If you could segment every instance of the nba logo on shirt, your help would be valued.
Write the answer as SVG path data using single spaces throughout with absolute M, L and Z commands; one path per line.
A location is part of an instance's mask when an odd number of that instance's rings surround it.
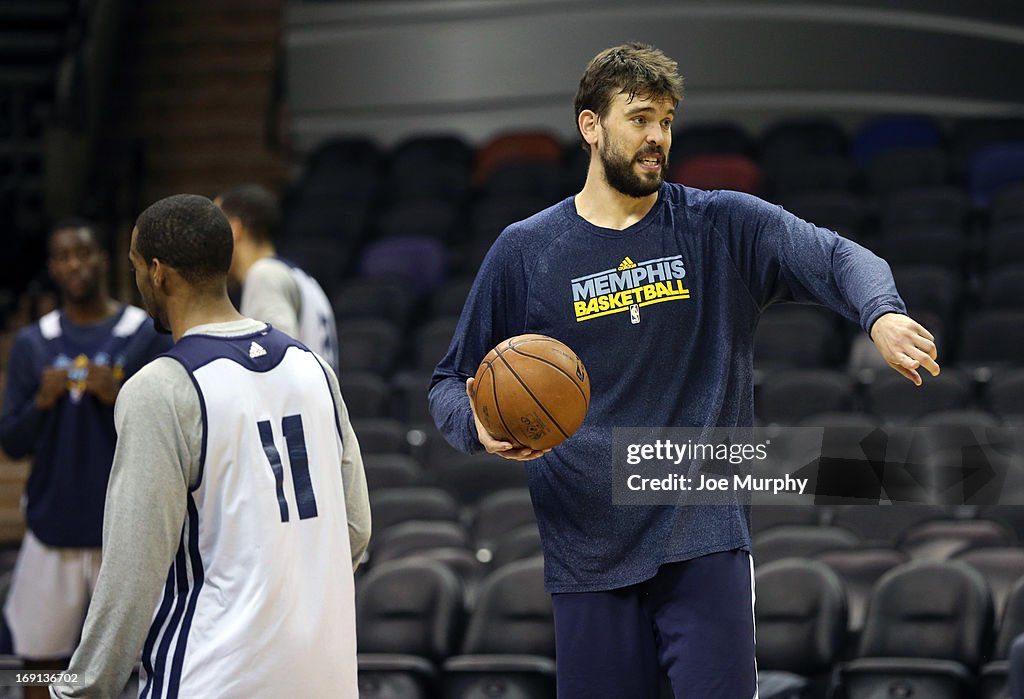
M 630 319 L 632 324 L 640 324 L 640 316 L 639 305 L 634 303 L 630 307 Z

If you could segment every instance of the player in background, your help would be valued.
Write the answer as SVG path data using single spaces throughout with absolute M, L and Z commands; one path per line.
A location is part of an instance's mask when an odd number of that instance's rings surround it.
M 108 259 L 92 223 L 68 218 L 54 226 L 48 237 L 48 271 L 61 295 L 61 306 L 18 332 L 10 354 L 0 429 L 0 445 L 12 458 L 33 457 L 24 499 L 27 528 L 4 609 L 14 652 L 24 659 L 27 671 L 63 668 L 75 647 L 98 572 L 104 499 L 115 445 L 113 406 L 123 381 L 158 354 L 171 347 L 170 338 L 157 334 L 143 309 L 119 303 L 109 295 L 107 285 Z M 26 687 L 26 699 L 48 696 L 44 687 Z
M 231 281 L 243 285 L 239 309 L 245 315 L 265 322 L 302 342 L 325 359 L 336 370 L 338 348 L 334 312 L 329 300 L 317 281 L 293 264 L 278 257 L 274 242 L 280 223 L 279 205 L 273 194 L 259 185 L 247 184 L 228 190 L 216 198 L 215 202 L 226 214 L 231 224 L 235 246 L 230 275 Z
M 105 512 L 103 561 L 83 633 L 68 670 L 81 682 L 50 686 L 53 697 L 110 699 L 122 690 L 141 651 L 140 697 L 153 697 L 329 697 L 357 699 L 353 571 L 369 540 L 370 513 L 360 453 L 334 373 L 325 361 L 283 333 L 238 313 L 227 295 L 227 276 L 232 257 L 232 232 L 226 217 L 209 199 L 193 195 L 176 195 L 154 203 L 139 216 L 131 241 L 130 258 L 145 307 L 158 323 L 170 330 L 176 344 L 170 352 L 145 366 L 123 387 L 114 410 L 118 436 Z
M 749 513 L 741 504 L 717 506 L 625 506 L 613 504 L 612 431 L 615 427 L 741 428 L 753 425 L 753 335 L 762 309 L 775 301 L 815 301 L 859 323 L 894 369 L 920 385 L 919 368 L 938 374 L 933 336 L 907 316 L 887 264 L 862 247 L 753 196 L 727 191 L 703 191 L 665 182 L 675 116 L 683 85 L 675 62 L 653 47 L 630 43 L 603 51 L 590 62 L 579 84 L 575 102 L 576 125 L 591 162 L 582 192 L 506 229 L 491 248 L 476 277 L 448 351 L 435 370 L 428 400 L 435 422 L 453 446 L 468 453 L 481 450 L 524 461 L 544 550 L 546 587 L 553 595 L 559 699 L 653 699 L 659 696 L 659 672 L 666 672 L 677 697 L 748 699 L 756 695 Z M 522 333 L 539 333 L 560 339 L 576 352 L 591 374 L 592 400 L 585 422 L 569 440 L 545 454 L 493 439 L 476 418 L 467 393 L 479 362 L 499 341 Z

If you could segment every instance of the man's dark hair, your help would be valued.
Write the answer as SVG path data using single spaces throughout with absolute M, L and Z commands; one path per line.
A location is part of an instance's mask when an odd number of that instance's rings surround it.
M 83 217 L 73 216 L 67 216 L 60 219 L 49 228 L 46 239 L 48 249 L 55 235 L 59 232 L 65 230 L 76 230 L 83 229 L 88 230 L 97 247 L 101 250 L 105 250 L 106 240 L 101 229 L 92 221 Z
M 226 216 L 211 200 L 198 195 L 180 194 L 162 199 L 151 205 L 137 219 L 136 249 L 148 266 L 154 258 L 175 269 L 189 284 L 200 285 L 213 282 L 226 276 L 231 263 L 233 248 L 232 232 Z
M 270 241 L 276 236 L 280 222 L 280 212 L 277 199 L 268 189 L 256 184 L 244 184 L 228 190 L 219 196 L 221 209 L 230 217 L 237 217 L 254 238 L 260 241 Z
M 574 103 L 577 126 L 580 114 L 585 110 L 593 111 L 600 118 L 604 118 L 615 96 L 621 93 L 627 94 L 630 101 L 636 97 L 655 99 L 667 98 L 677 103 L 683 98 L 683 78 L 678 74 L 678 64 L 658 49 L 641 43 L 629 43 L 604 50 L 592 59 L 581 78 Z M 589 151 L 589 145 L 581 138 L 583 149 Z

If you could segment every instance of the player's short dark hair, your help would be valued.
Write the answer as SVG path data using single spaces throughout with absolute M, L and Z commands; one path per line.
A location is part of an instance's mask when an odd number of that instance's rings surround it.
M 261 241 L 268 241 L 276 237 L 280 223 L 280 211 L 277 199 L 274 194 L 264 187 L 257 184 L 245 184 L 230 189 L 219 195 L 221 209 L 230 217 L 237 217 L 254 238 Z
M 641 43 L 629 43 L 604 50 L 591 60 L 581 78 L 574 102 L 576 121 L 584 110 L 591 110 L 602 119 L 606 114 L 616 94 L 626 93 L 631 101 L 635 97 L 658 99 L 668 98 L 677 104 L 683 97 L 683 79 L 678 72 L 678 64 L 658 49 Z M 589 152 L 589 145 L 581 138 L 582 147 Z
M 101 250 L 105 249 L 106 243 L 106 239 L 100 227 L 94 222 L 88 219 L 77 216 L 66 216 L 56 221 L 49 229 L 46 239 L 48 250 L 54 237 L 58 232 L 66 230 L 78 230 L 83 229 L 89 231 L 90 234 L 97 247 Z
M 148 266 L 154 258 L 175 269 L 189 284 L 202 285 L 227 276 L 233 253 L 233 239 L 230 225 L 225 215 L 211 200 L 199 195 L 179 194 L 162 199 L 148 207 L 137 219 L 136 249 Z

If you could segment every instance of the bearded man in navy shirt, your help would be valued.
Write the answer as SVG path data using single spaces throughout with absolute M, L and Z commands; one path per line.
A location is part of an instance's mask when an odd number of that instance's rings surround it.
M 753 336 L 761 311 L 776 301 L 817 302 L 860 324 L 892 368 L 920 386 L 919 368 L 938 375 L 934 337 L 907 315 L 887 264 L 862 247 L 753 196 L 727 191 L 703 191 L 664 181 L 674 122 L 683 87 L 675 62 L 653 47 L 630 43 L 603 51 L 591 61 L 580 81 L 575 103 L 578 130 L 591 159 L 586 183 L 580 193 L 506 229 L 488 253 L 471 290 L 448 351 L 435 370 L 428 399 L 435 422 L 452 446 L 467 452 L 485 451 L 524 462 L 543 544 L 546 588 L 553 595 L 559 699 L 656 699 L 661 672 L 667 674 L 677 698 L 749 698 L 756 694 L 749 512 L 742 504 L 715 507 L 618 505 L 613 502 L 612 431 L 616 426 L 734 428 L 753 425 Z M 592 402 L 585 423 L 568 441 L 546 453 L 492 438 L 476 418 L 469 396 L 478 362 L 498 342 L 521 333 L 542 333 L 568 343 L 590 371 Z

